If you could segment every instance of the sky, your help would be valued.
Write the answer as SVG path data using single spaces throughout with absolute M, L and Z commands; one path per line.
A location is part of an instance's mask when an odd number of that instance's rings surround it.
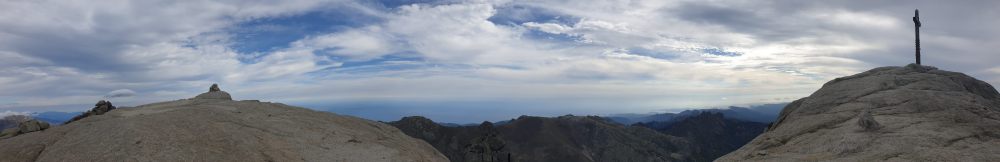
M 8 114 L 51 111 L 71 112 L 89 110 L 98 100 L 107 99 L 122 107 L 194 97 L 216 82 L 238 100 L 263 100 L 385 121 L 396 120 L 403 116 L 422 115 L 438 121 L 461 123 L 515 118 L 523 114 L 540 116 L 664 112 L 686 109 L 787 102 L 809 95 L 828 80 L 883 66 L 902 66 L 913 62 L 913 9 L 921 9 L 922 63 L 946 70 L 962 72 L 997 86 L 1000 81 L 1000 56 L 994 48 L 1000 47 L 999 1 L 908 1 L 694 0 L 528 0 L 394 0 L 332 1 L 300 0 L 202 1 L 118 0 L 96 1 L 70 0 L 3 0 L 0 4 L 0 110 Z

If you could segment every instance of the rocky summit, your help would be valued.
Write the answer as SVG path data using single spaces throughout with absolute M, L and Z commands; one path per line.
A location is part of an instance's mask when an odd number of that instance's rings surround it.
M 933 67 L 912 64 L 904 67 L 880 67 L 858 74 L 830 81 L 810 96 L 795 101 L 784 108 L 777 121 L 770 126 L 767 131 L 739 149 L 720 158 L 716 161 L 995 161 L 1000 158 L 1000 95 L 993 86 L 961 73 L 939 70 Z
M 409 137 L 394 127 L 374 121 L 312 110 L 276 103 L 253 101 L 237 101 L 195 97 L 195 98 L 149 104 L 135 107 L 121 108 L 41 131 L 24 134 L 0 141 L 0 161 L 296 161 L 447 161 L 446 157 L 425 142 Z
M 232 100 L 232 98 L 228 92 L 223 91 L 219 88 L 217 84 L 213 84 L 209 89 L 209 91 L 198 95 L 194 98 L 197 99 L 209 99 L 228 100 Z

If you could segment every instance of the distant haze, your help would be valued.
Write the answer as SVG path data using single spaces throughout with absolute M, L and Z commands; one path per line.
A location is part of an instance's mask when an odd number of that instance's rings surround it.
M 615 1 L 598 0 L 552 1 L 503 0 L 467 1 L 340 0 L 328 1 L 305 0 L 234 2 L 118 1 L 31 1 L 3 1 L 0 11 L 0 112 L 85 111 L 100 99 L 108 99 L 121 107 L 193 97 L 216 82 L 235 99 L 254 99 L 284 103 L 381 120 L 407 115 L 439 116 L 434 121 L 462 121 L 502 119 L 520 115 L 599 114 L 673 112 L 685 109 L 788 102 L 808 95 L 828 80 L 882 66 L 901 66 L 913 61 L 913 9 L 921 9 L 922 63 L 946 70 L 966 73 L 995 85 L 1000 84 L 1000 56 L 995 52 L 1000 45 L 1000 12 L 994 12 L 1000 1 L 805 1 L 783 0 L 743 1 L 683 1 L 661 0 Z

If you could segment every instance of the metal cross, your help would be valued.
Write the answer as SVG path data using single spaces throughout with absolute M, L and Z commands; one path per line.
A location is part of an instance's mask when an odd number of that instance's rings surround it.
M 914 16 L 912 19 L 915 24 L 915 34 L 916 42 L 915 40 L 916 51 L 915 56 L 916 60 L 916 64 L 919 65 L 921 64 L 920 55 L 920 44 L 919 33 L 919 29 L 921 26 L 921 24 L 919 20 L 919 14 L 918 10 L 915 10 Z

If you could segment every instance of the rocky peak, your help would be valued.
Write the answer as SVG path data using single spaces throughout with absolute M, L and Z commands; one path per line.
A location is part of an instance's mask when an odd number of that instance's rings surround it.
M 218 86 L 217 84 L 212 84 L 210 88 L 209 87 L 209 92 L 214 92 L 221 91 L 221 90 Z
M 745 146 L 722 157 L 718 161 L 925 161 L 989 161 L 1000 158 L 1000 134 L 1000 93 L 991 85 L 961 73 L 940 70 L 934 67 L 911 64 L 904 67 L 881 67 L 850 76 L 835 79 L 825 84 L 810 96 L 795 101 L 785 107 L 774 124 L 764 133 Z
M 222 91 L 217 84 L 212 84 L 209 89 L 209 91 L 198 95 L 192 99 L 202 99 L 221 100 L 232 100 L 232 98 L 230 94 L 225 91 Z
M 70 120 L 65 122 L 64 124 L 68 124 L 75 121 L 80 120 L 87 117 L 98 115 L 102 115 L 106 113 L 115 109 L 117 108 L 109 101 L 103 100 L 101 100 L 95 104 L 95 107 L 88 111 L 74 117 Z

